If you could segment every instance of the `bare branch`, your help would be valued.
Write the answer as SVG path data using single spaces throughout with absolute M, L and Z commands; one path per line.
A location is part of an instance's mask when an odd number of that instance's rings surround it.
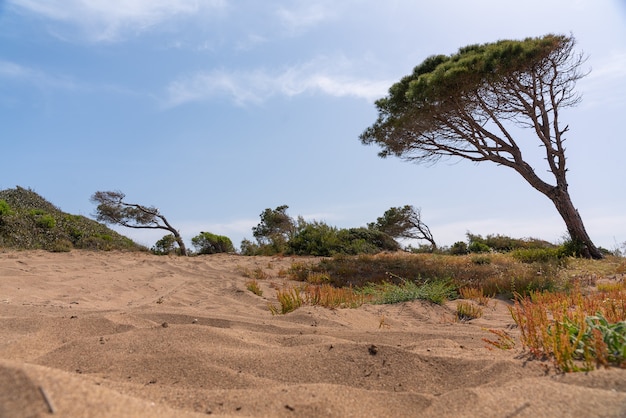
M 128 203 L 124 201 L 125 195 L 120 191 L 99 191 L 93 194 L 90 200 L 97 205 L 95 218 L 99 221 L 108 224 L 115 224 L 134 229 L 162 229 L 171 232 L 174 236 L 180 248 L 181 255 L 186 255 L 187 253 L 185 245 L 179 233 L 167 220 L 159 211 L 156 207 L 139 205 L 134 203 Z

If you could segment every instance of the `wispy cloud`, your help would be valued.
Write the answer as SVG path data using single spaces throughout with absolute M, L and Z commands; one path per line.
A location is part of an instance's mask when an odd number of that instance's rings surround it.
M 626 91 L 623 81 L 626 77 L 626 49 L 619 51 L 614 51 L 595 66 L 589 75 L 580 81 L 580 85 L 581 89 L 584 93 L 584 104 L 586 108 L 607 107 L 619 107 L 626 103 Z
M 593 69 L 588 78 L 592 80 L 606 80 L 607 78 L 612 80 L 617 79 L 624 79 L 626 76 L 626 50 L 621 51 L 614 51 L 602 62 L 597 67 Z
M 41 87 L 50 88 L 73 89 L 80 88 L 79 84 L 67 78 L 47 74 L 39 70 L 28 67 L 9 61 L 0 60 L 0 79 L 10 79 L 17 82 L 22 82 Z
M 279 7 L 276 11 L 276 15 L 283 24 L 291 31 L 300 31 L 336 17 L 337 3 L 332 4 L 321 2 L 305 2 L 289 8 Z
M 275 96 L 292 97 L 307 94 L 320 94 L 336 97 L 353 97 L 372 101 L 384 95 L 391 84 L 390 80 L 377 80 L 354 76 L 351 70 L 353 66 L 345 60 L 321 58 L 306 63 L 278 70 L 229 71 L 222 69 L 196 73 L 177 79 L 168 86 L 167 91 L 166 107 L 173 107 L 192 102 L 204 101 L 225 97 L 240 106 L 259 104 Z
M 220 10 L 226 8 L 226 0 L 188 0 L 184 1 L 176 0 L 8 0 L 8 4 L 23 12 L 30 13 L 49 20 L 67 23 L 79 27 L 94 41 L 113 41 L 118 39 L 128 32 L 135 33 L 144 31 L 164 21 L 181 16 L 194 15 L 207 10 Z

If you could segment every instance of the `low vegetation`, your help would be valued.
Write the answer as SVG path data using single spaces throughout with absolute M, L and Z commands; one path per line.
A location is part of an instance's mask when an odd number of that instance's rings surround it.
M 273 314 L 288 313 L 304 305 L 317 305 L 332 308 L 358 307 L 365 303 L 397 303 L 415 300 L 423 300 L 438 304 L 460 297 L 456 304 L 456 317 L 460 322 L 480 318 L 495 296 L 507 298 L 515 301 L 509 312 L 520 330 L 520 341 L 530 356 L 540 359 L 551 359 L 559 370 L 570 371 L 591 370 L 600 365 L 626 367 L 626 263 L 623 257 L 608 256 L 601 261 L 564 257 L 548 248 L 548 253 L 537 252 L 537 256 L 521 258 L 515 254 L 470 254 L 463 256 L 400 253 L 352 256 L 338 256 L 306 262 L 295 261 L 285 273 L 287 277 L 303 283 L 276 291 L 279 306 L 270 305 Z M 483 338 L 489 349 L 510 349 L 516 346 L 516 338 L 504 330 L 485 330 L 492 333 L 492 338 Z
M 456 288 L 471 287 L 480 288 L 488 295 L 497 294 L 511 297 L 515 292 L 523 294 L 536 290 L 553 290 L 560 286 L 559 274 L 563 267 L 563 261 L 555 260 L 544 262 L 522 263 L 509 255 L 503 254 L 474 255 L 456 256 L 440 254 L 416 254 L 398 252 L 373 255 L 343 256 L 322 259 L 316 264 L 295 263 L 288 274 L 295 280 L 306 281 L 310 275 L 321 274 L 326 275 L 328 283 L 338 287 L 346 287 L 351 286 L 359 288 L 367 285 L 384 283 L 401 284 L 405 277 L 418 284 L 423 284 L 428 281 L 448 281 Z
M 18 186 L 14 189 L 8 189 L 0 191 L 0 247 L 19 249 L 42 249 L 55 252 L 65 252 L 74 249 L 105 250 L 146 250 L 128 238 L 123 236 L 101 224 L 80 215 L 72 215 L 62 211 L 30 189 L 25 189 Z
M 529 349 L 531 355 L 537 358 L 550 358 L 561 371 L 586 371 L 594 369 L 597 365 L 626 367 L 626 289 L 622 282 L 621 286 L 605 291 L 587 292 L 578 287 L 569 292 L 547 293 L 534 292 L 524 297 L 519 296 L 510 312 L 520 330 L 522 344 Z

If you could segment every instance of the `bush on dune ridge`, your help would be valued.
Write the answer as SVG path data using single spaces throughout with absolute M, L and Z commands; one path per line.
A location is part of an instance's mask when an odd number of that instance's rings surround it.
M 72 215 L 62 211 L 30 189 L 25 189 L 18 186 L 14 189 L 0 190 L 0 247 L 20 249 L 42 249 L 50 251 L 64 252 L 73 249 L 106 250 L 129 250 L 136 251 L 145 249 L 127 238 L 99 223 L 80 215 Z

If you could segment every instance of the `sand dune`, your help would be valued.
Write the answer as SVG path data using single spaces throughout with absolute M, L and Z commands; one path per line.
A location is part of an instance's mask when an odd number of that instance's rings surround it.
M 275 301 L 275 288 L 289 281 L 278 275 L 293 259 L 220 255 L 182 258 L 133 253 L 6 251 L 0 253 L 0 417 L 190 417 L 194 416 L 341 417 L 387 416 L 426 417 L 626 417 L 626 370 L 608 369 L 586 374 L 559 375 L 546 367 L 548 363 L 526 360 L 520 348 L 508 351 L 486 349 L 482 337 L 491 337 L 486 328 L 509 329 L 513 324 L 504 301 L 494 302 L 482 318 L 466 323 L 453 322 L 454 301 L 442 307 L 421 302 L 334 310 L 308 306 L 286 315 L 272 316 L 267 304 Z M 264 295 L 258 297 L 246 289 L 243 270 L 264 269 L 271 277 L 260 282 Z

